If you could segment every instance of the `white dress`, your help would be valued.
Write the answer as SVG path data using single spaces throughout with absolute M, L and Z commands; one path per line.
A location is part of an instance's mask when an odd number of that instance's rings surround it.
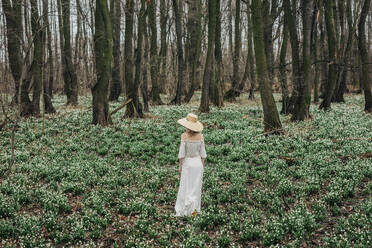
M 206 158 L 206 152 L 205 147 L 204 140 L 181 140 L 179 151 L 178 158 L 184 158 L 183 162 L 179 188 L 175 208 L 176 212 L 176 216 L 189 216 L 195 211 L 200 213 L 201 203 L 201 194 L 203 174 L 204 169 L 201 158 Z

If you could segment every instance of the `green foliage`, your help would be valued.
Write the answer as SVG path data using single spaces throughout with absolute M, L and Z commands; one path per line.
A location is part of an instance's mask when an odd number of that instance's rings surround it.
M 151 114 L 154 118 L 133 121 L 122 119 L 123 111 L 114 115 L 114 125 L 104 128 L 91 125 L 91 111 L 86 108 L 79 110 L 67 110 L 60 106 L 65 100 L 57 98 L 56 103 L 59 114 L 48 117 L 45 121 L 45 135 L 41 136 L 41 120 L 32 118 L 22 121 L 16 135 L 15 164 L 12 173 L 6 178 L 7 163 L 10 159 L 10 136 L 8 130 L 1 131 L 0 153 L 0 246 L 6 247 L 16 243 L 23 247 L 56 246 L 86 246 L 93 247 L 99 243 L 104 246 L 131 247 L 148 247 L 148 243 L 158 247 L 240 247 L 280 245 L 301 246 L 314 237 L 321 246 L 350 247 L 368 247 L 372 242 L 370 232 L 372 208 L 371 194 L 372 160 L 360 155 L 372 152 L 371 144 L 372 119 L 361 111 L 362 97 L 347 97 L 347 104 L 335 104 L 330 112 L 319 111 L 315 106 L 311 109 L 314 120 L 292 124 L 286 117 L 281 117 L 287 135 L 266 137 L 262 135 L 262 111 L 255 105 L 243 106 L 229 105 L 221 109 L 212 108 L 210 114 L 201 114 L 199 118 L 205 125 L 204 134 L 208 156 L 203 181 L 202 212 L 194 217 L 176 218 L 174 208 L 179 183 L 177 165 L 177 155 L 182 127 L 176 124 L 176 120 L 195 110 L 195 106 L 168 106 L 152 107 Z M 91 98 L 83 99 L 83 106 L 89 106 Z M 113 109 L 121 103 L 113 103 Z

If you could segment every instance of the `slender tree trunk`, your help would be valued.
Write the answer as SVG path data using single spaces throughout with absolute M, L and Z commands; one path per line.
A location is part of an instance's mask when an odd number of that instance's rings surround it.
M 72 53 L 70 33 L 70 0 L 61 0 L 62 8 L 62 21 L 63 33 L 61 39 L 63 36 L 63 43 L 64 41 L 62 52 L 62 63 L 63 69 L 64 87 L 65 93 L 67 97 L 67 105 L 72 105 L 74 106 L 78 104 L 78 88 L 76 71 L 75 67 L 72 62 Z
M 140 12 L 138 16 L 137 35 L 137 47 L 135 55 L 136 56 L 135 67 L 136 65 L 135 71 L 135 75 L 133 91 L 137 93 L 132 95 L 134 100 L 133 102 L 135 106 L 137 111 L 137 115 L 142 118 L 143 116 L 142 106 L 139 100 L 138 94 L 138 90 L 140 83 L 142 60 L 142 54 L 143 36 L 146 20 L 146 15 L 145 11 L 146 7 L 146 3 L 145 0 L 141 0 L 141 8 Z
M 371 5 L 371 0 L 365 0 L 363 5 L 361 14 L 358 25 L 358 46 L 361 59 L 362 74 L 361 75 L 361 84 L 363 85 L 363 89 L 365 98 L 365 110 L 368 114 L 372 112 L 372 99 L 371 86 L 371 82 L 369 74 L 369 59 L 368 50 L 366 44 L 365 22 Z
M 185 98 L 185 102 L 188 103 L 191 99 L 197 86 L 196 77 L 197 66 L 200 54 L 201 42 L 201 0 L 191 0 L 189 6 L 189 17 L 187 27 L 189 31 L 190 36 L 189 45 L 188 63 L 190 68 L 190 73 L 189 77 L 190 83 L 190 88 Z
M 290 40 L 292 53 L 292 59 L 293 81 L 294 81 L 292 94 L 289 105 L 289 112 L 295 113 L 295 105 L 301 103 L 301 91 L 303 88 L 303 80 L 302 76 L 300 63 L 299 46 L 299 42 L 297 33 L 296 20 L 295 12 L 296 4 L 291 8 L 291 4 L 290 0 L 283 0 L 283 4 L 284 8 L 286 23 L 287 23 L 290 36 Z M 296 113 L 295 118 L 296 120 L 297 115 Z
M 113 3 L 112 10 L 112 14 L 111 19 L 112 17 L 113 35 L 113 62 L 112 77 L 112 81 L 110 89 L 110 95 L 109 100 L 112 101 L 117 101 L 122 91 L 122 84 L 120 70 L 121 66 L 120 65 L 120 36 L 121 30 L 120 26 L 121 20 L 121 1 L 114 0 Z
M 164 0 L 160 0 L 160 26 L 161 32 L 160 30 L 161 39 L 160 50 L 159 54 L 160 62 L 160 81 L 163 82 L 163 86 L 165 84 L 167 76 L 166 66 L 167 62 L 167 28 L 168 16 L 168 12 L 167 7 L 168 9 L 168 4 L 165 3 L 169 1 Z
M 32 108 L 32 112 L 34 116 L 40 116 L 40 100 L 42 84 L 42 70 L 43 64 L 42 60 L 43 52 L 43 34 L 44 30 L 41 27 L 39 18 L 38 5 L 36 0 L 30 0 L 31 4 L 31 23 L 33 38 L 33 44 L 34 48 L 33 53 L 33 60 L 31 68 L 32 72 L 33 82 L 33 87 Z
M 148 101 L 149 103 L 148 84 L 148 74 L 149 54 L 149 38 L 147 28 L 147 23 L 145 18 L 144 30 L 144 34 L 145 46 L 144 50 L 143 77 L 143 82 L 141 88 L 142 95 L 144 106 L 144 111 L 147 112 L 149 111 L 149 106 Z
M 254 29 L 254 46 L 256 62 L 256 66 L 262 103 L 264 112 L 264 128 L 265 132 L 278 133 L 282 133 L 282 126 L 279 117 L 272 91 L 271 85 L 269 81 L 266 60 L 264 44 L 263 24 L 262 9 L 262 0 L 252 0 L 252 17 Z
M 335 26 L 333 12 L 333 8 L 332 8 L 334 0 L 329 0 L 327 1 L 323 1 L 325 12 L 325 18 L 328 40 L 328 48 L 329 58 L 328 81 L 326 86 L 324 98 L 322 102 L 319 107 L 321 109 L 327 110 L 331 108 L 331 102 L 333 94 L 336 84 L 336 63 L 337 65 L 336 56 L 336 43 Z
M 284 21 L 283 28 L 283 39 L 280 52 L 280 64 L 279 68 L 280 76 L 280 80 L 282 91 L 282 105 L 281 114 L 287 115 L 289 112 L 288 113 L 289 101 L 289 95 L 287 82 L 286 63 L 286 58 L 288 42 L 288 30 L 287 26 L 286 21 Z
M 311 27 L 311 23 L 313 8 L 313 0 L 302 0 L 302 4 L 303 36 L 303 58 L 302 63 L 303 79 L 301 83 L 298 88 L 300 93 L 296 96 L 296 100 L 292 120 L 298 120 L 302 121 L 310 116 L 311 90 L 311 55 L 310 51 Z
M 234 43 L 233 64 L 233 79 L 231 93 L 227 92 L 226 97 L 229 101 L 234 101 L 236 97 L 240 95 L 240 92 L 238 91 L 240 79 L 239 78 L 240 74 L 239 73 L 240 51 L 241 49 L 241 35 L 240 24 L 241 20 L 240 16 L 241 8 L 240 0 L 236 0 L 235 3 L 235 22 L 234 39 Z
M 149 21 L 151 32 L 151 39 L 150 58 L 151 62 L 150 63 L 150 67 L 152 88 L 151 90 L 152 100 L 153 104 L 162 105 L 163 103 L 160 97 L 160 86 L 158 81 L 159 65 L 158 59 L 157 42 L 157 36 L 156 15 L 156 1 L 150 1 L 150 5 L 148 9 L 149 13 Z
M 133 50 L 132 46 L 134 15 L 134 6 L 135 2 L 132 0 L 128 0 L 126 6 L 126 13 L 125 20 L 126 18 L 125 34 L 125 75 L 126 91 L 127 99 L 132 99 L 132 103 L 128 104 L 126 110 L 125 117 L 131 118 L 136 117 L 143 117 L 142 107 L 139 102 L 138 90 L 139 86 L 137 81 L 136 83 L 133 78 L 133 72 L 134 68 L 133 59 Z M 140 39 L 141 45 L 143 40 L 143 30 L 141 26 L 141 35 Z M 136 68 L 136 73 L 140 72 L 140 67 L 138 71 Z M 140 21 L 144 24 L 142 18 Z M 139 80 L 139 73 L 137 79 Z M 141 51 L 141 57 L 142 55 L 142 49 Z M 135 59 L 138 60 L 138 57 Z
M 8 44 L 7 49 L 9 60 L 10 67 L 15 84 L 15 93 L 12 100 L 13 105 L 18 103 L 19 86 L 19 82 L 21 75 L 21 60 L 22 56 L 21 47 L 21 37 L 23 36 L 22 13 L 22 6 L 21 2 L 17 1 L 11 4 L 10 0 L 2 0 L 2 6 L 4 11 L 6 22 L 6 32 Z
M 176 26 L 177 46 L 178 69 L 178 78 L 175 98 L 173 99 L 171 103 L 180 105 L 181 103 L 181 99 L 183 83 L 184 73 L 184 63 L 183 54 L 182 33 L 182 23 L 181 25 L 182 17 L 182 10 L 179 5 L 180 2 L 177 0 L 172 0 L 174 10 L 175 22 Z
M 343 59 L 344 66 L 342 75 L 340 85 L 337 92 L 335 93 L 336 97 L 336 102 L 344 102 L 344 94 L 347 89 L 346 82 L 348 73 L 347 64 L 348 64 L 350 60 L 349 56 L 351 56 L 351 52 L 353 45 L 353 39 L 355 31 L 355 25 L 354 25 L 352 20 L 351 5 L 351 0 L 347 0 L 346 7 L 346 16 L 348 27 L 347 44 L 344 52 Z
M 218 107 L 222 107 L 224 105 L 223 100 L 223 82 L 221 74 L 222 74 L 222 59 L 221 36 L 221 19 L 220 0 L 216 0 L 216 20 L 215 43 L 215 49 L 214 53 L 215 59 L 215 63 L 214 78 L 212 78 L 212 80 L 210 84 L 212 87 L 210 87 L 210 96 L 214 105 Z
M 107 0 L 96 0 L 95 23 L 94 46 L 96 65 L 97 81 L 92 88 L 93 102 L 93 124 L 99 124 L 103 127 L 112 123 L 109 113 L 109 104 L 108 99 L 109 83 L 111 75 L 112 47 L 112 32 L 111 21 L 108 8 Z
M 277 0 L 264 0 L 263 3 L 263 15 L 266 17 L 263 19 L 264 23 L 264 32 L 265 52 L 268 69 L 269 77 L 269 79 L 272 85 L 273 84 L 274 76 L 274 56 L 273 39 L 272 35 L 273 29 L 273 25 L 277 14 Z M 270 7 L 271 4 L 271 9 Z
M 311 49 L 312 55 L 312 59 L 313 61 L 317 61 L 319 57 L 319 48 L 318 31 L 317 24 L 318 26 L 319 12 L 320 14 L 319 8 L 318 1 L 315 2 L 313 20 L 312 37 L 311 42 L 312 40 L 312 45 Z M 315 63 L 314 68 L 315 74 L 313 79 L 314 85 L 314 98 L 313 98 L 315 103 L 318 103 L 319 99 L 319 86 L 320 68 L 319 63 Z
M 215 40 L 216 18 L 216 4 L 215 0 L 208 0 L 208 47 L 206 61 L 204 71 L 202 90 L 202 95 L 199 110 L 205 113 L 209 112 L 209 92 L 211 81 L 213 80 L 214 64 L 214 52 Z
M 53 59 L 53 55 L 51 47 L 51 33 L 49 28 L 48 7 L 48 0 L 43 0 L 43 22 L 45 26 L 44 28 L 45 28 L 47 32 L 44 32 L 44 36 L 43 39 L 44 45 L 43 50 L 44 52 L 47 48 L 49 53 L 48 58 L 48 63 L 42 68 L 47 67 L 49 68 L 49 76 L 48 78 L 46 74 L 44 74 L 43 84 L 44 83 L 43 89 L 44 109 L 46 113 L 55 113 L 56 111 L 52 104 L 49 87 L 53 86 L 53 74 L 54 68 Z M 47 43 L 47 47 L 45 47 L 46 45 Z
M 249 99 L 253 100 L 254 98 L 254 93 L 256 86 L 256 82 L 255 67 L 255 63 L 253 49 L 253 25 L 252 21 L 250 7 L 247 11 L 248 27 L 248 55 L 250 67 L 250 82 Z

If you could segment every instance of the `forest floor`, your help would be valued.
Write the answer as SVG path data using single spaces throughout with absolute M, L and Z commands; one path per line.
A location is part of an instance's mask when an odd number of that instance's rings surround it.
M 347 95 L 345 104 L 332 104 L 332 110 L 327 112 L 319 111 L 316 105 L 311 106 L 312 120 L 296 123 L 291 122 L 289 116 L 280 116 L 286 133 L 281 136 L 263 136 L 263 114 L 260 101 L 247 101 L 244 94 L 236 104 L 228 104 L 222 109 L 212 108 L 210 114 L 200 114 L 199 118 L 205 127 L 204 132 L 207 154 L 202 195 L 202 212 L 194 217 L 175 218 L 174 206 L 179 183 L 177 157 L 181 133 L 185 130 L 175 121 L 198 109 L 197 100 L 188 105 L 151 107 L 151 112 L 143 119 L 132 120 L 122 119 L 124 109 L 113 115 L 114 124 L 106 128 L 91 125 L 91 98 L 80 97 L 81 106 L 77 108 L 67 108 L 63 105 L 65 97 L 55 97 L 53 102 L 59 113 L 46 116 L 44 134 L 42 134 L 42 120 L 31 118 L 22 121 L 15 137 L 15 162 L 10 175 L 6 174 L 11 155 L 10 127 L 0 132 L 0 247 L 60 247 L 64 246 L 141 247 L 241 247 L 280 245 L 299 247 L 371 247 L 372 205 L 372 117 L 363 112 L 363 96 Z M 111 109 L 120 106 L 118 102 L 111 104 Z

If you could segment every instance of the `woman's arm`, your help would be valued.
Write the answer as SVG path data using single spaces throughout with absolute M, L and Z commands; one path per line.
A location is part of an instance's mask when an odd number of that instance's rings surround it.
M 180 158 L 179 161 L 179 173 L 183 172 L 182 171 L 182 166 L 184 158 Z

